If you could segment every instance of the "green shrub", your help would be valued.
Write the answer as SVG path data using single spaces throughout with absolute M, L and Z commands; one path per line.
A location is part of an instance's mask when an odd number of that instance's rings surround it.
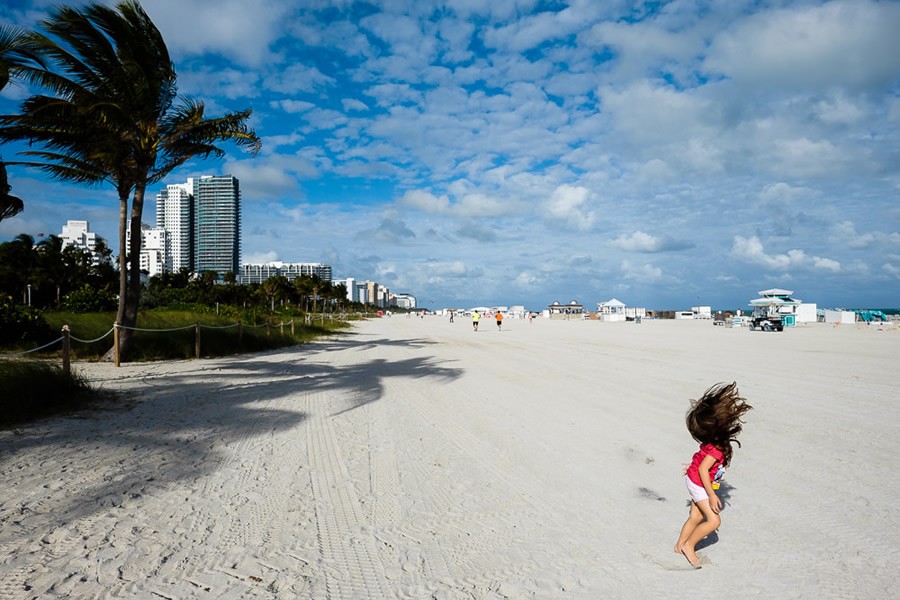
M 82 407 L 85 403 L 98 397 L 97 393 L 92 391 L 85 379 L 76 374 L 66 375 L 60 367 L 49 363 L 14 360 L 1 360 L 0 365 L 0 379 L 3 383 L 3 393 L 0 397 L 0 426 L 7 426 Z
M 69 293 L 65 298 L 63 304 L 63 308 L 68 311 L 79 313 L 98 312 L 114 310 L 117 308 L 117 300 L 116 296 L 108 292 L 94 289 L 89 284 L 84 284 L 81 288 Z
M 0 293 L 0 344 L 8 345 L 29 341 L 33 342 L 47 340 L 51 334 L 50 328 L 37 310 L 30 307 L 14 304 L 11 297 Z

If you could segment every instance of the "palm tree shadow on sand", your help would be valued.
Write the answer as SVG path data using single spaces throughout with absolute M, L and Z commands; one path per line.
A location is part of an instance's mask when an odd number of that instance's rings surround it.
M 396 345 L 420 349 L 429 344 L 423 340 L 339 340 L 325 344 L 212 361 L 192 361 L 175 366 L 165 361 L 140 370 L 141 375 L 115 374 L 115 379 L 129 377 L 132 381 L 117 409 L 94 409 L 42 422 L 0 438 L 0 469 L 30 447 L 78 449 L 81 465 L 90 465 L 100 476 L 87 479 L 94 482 L 70 488 L 68 481 L 76 474 L 74 467 L 47 483 L 60 489 L 40 503 L 43 516 L 61 525 L 120 506 L 136 498 L 177 483 L 195 481 L 215 472 L 226 458 L 222 450 L 247 438 L 296 428 L 308 418 L 301 405 L 296 408 L 284 401 L 293 396 L 317 392 L 331 392 L 348 400 L 341 414 L 383 399 L 389 380 L 404 378 L 430 378 L 445 384 L 460 377 L 464 370 L 440 364 L 434 356 L 419 355 L 394 362 L 379 358 L 336 364 L 326 361 L 322 351 Z M 122 457 L 115 465 L 108 462 L 111 456 Z M 91 383 L 103 387 L 102 379 Z M 214 433 L 214 442 L 207 437 Z

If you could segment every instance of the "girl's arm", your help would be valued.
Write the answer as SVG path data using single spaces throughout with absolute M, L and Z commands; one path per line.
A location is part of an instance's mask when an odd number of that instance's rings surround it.
M 699 476 L 704 487 L 709 497 L 710 507 L 714 513 L 718 513 L 721 509 L 722 504 L 720 500 L 713 490 L 709 474 L 709 471 L 716 462 L 716 458 L 710 455 L 706 455 L 701 462 L 699 466 Z

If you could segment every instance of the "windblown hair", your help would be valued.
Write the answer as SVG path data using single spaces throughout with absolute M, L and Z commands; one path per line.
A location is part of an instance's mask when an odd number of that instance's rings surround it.
M 686 416 L 687 428 L 694 439 L 701 444 L 711 444 L 724 453 L 724 466 L 728 466 L 733 455 L 732 442 L 740 444 L 736 437 L 742 430 L 742 416 L 752 408 L 739 393 L 736 383 L 729 384 L 719 383 L 709 388 L 700 399 L 691 401 L 691 407 Z

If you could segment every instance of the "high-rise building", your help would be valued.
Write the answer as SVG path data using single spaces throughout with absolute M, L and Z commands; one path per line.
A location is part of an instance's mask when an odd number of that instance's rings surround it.
M 91 254 L 92 260 L 95 265 L 99 264 L 100 257 L 97 253 L 97 241 L 103 239 L 94 232 L 90 232 L 89 221 L 79 220 L 68 220 L 66 225 L 62 226 L 62 230 L 59 237 L 62 239 L 62 248 L 72 246 L 85 251 Z
M 255 264 L 249 263 L 242 265 L 241 273 L 241 283 L 250 284 L 261 284 L 270 277 L 281 276 L 292 282 L 296 277 L 317 275 L 322 281 L 330 282 L 332 278 L 332 266 L 321 263 L 289 263 L 281 261 L 274 261 L 263 264 Z
M 163 227 L 151 227 L 145 223 L 141 223 L 141 232 L 140 270 L 149 277 L 153 277 L 166 271 L 166 246 L 167 232 Z M 126 235 L 126 246 L 130 247 L 132 232 L 129 225 Z
M 222 275 L 227 272 L 240 273 L 240 246 L 241 220 L 239 180 L 227 174 L 226 176 L 203 176 L 193 180 L 194 215 L 193 226 L 193 272 L 215 271 Z
M 165 268 L 166 272 L 176 272 L 185 268 L 192 272 L 214 271 L 222 275 L 227 272 L 240 273 L 241 214 L 239 182 L 237 178 L 227 175 L 190 178 L 184 184 L 170 184 L 157 195 L 156 219 L 158 227 L 166 230 Z
M 193 227 L 193 180 L 189 178 L 187 184 L 170 184 L 161 192 L 157 195 L 156 218 L 156 226 L 166 230 L 164 254 L 164 271 L 169 272 L 177 272 L 184 268 L 193 270 L 193 239 L 192 235 Z

